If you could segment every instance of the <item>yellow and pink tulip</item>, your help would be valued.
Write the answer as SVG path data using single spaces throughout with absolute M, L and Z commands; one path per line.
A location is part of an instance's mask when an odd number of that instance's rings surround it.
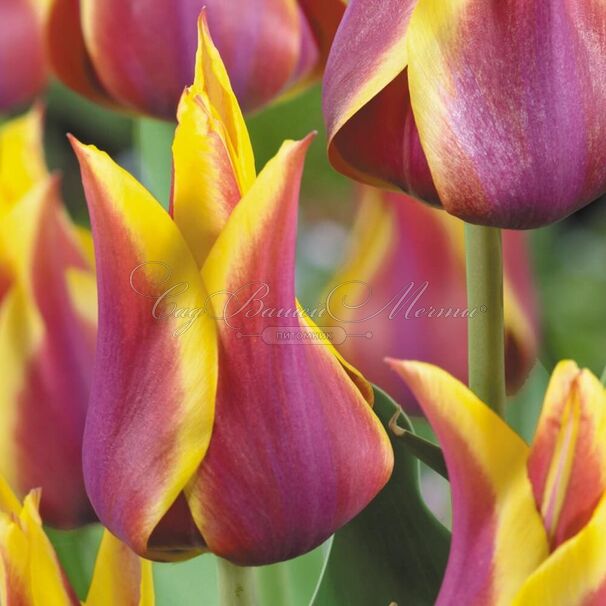
M 437 605 L 466 604 L 493 606 L 577 605 L 600 606 L 606 598 L 606 554 L 603 541 L 606 530 L 606 485 L 604 469 L 606 458 L 606 393 L 600 381 L 588 371 L 569 361 L 558 364 L 550 380 L 533 444 L 529 446 L 497 415 L 456 379 L 437 367 L 423 363 L 391 360 L 391 365 L 404 379 L 414 394 L 437 435 L 443 450 L 452 490 L 453 521 L 451 550 L 443 584 L 437 601 Z
M 44 532 L 39 512 L 41 490 L 35 490 L 29 493 L 21 503 L 4 479 L 0 476 L 0 603 L 9 606 L 77 606 L 81 604 L 69 583 L 51 543 Z M 106 530 L 99 549 L 91 584 L 87 598 L 81 606 L 105 606 L 112 604 L 123 606 L 155 606 L 151 563 L 140 559 Z
M 405 195 L 363 186 L 360 193 L 360 205 L 347 257 L 329 284 L 323 301 L 328 311 L 323 322 L 342 327 L 348 336 L 338 347 L 339 351 L 371 381 L 384 389 L 410 413 L 418 414 L 420 410 L 409 390 L 382 361 L 386 356 L 403 359 L 416 359 L 440 366 L 461 380 L 467 378 L 467 332 L 468 314 L 478 315 L 486 311 L 467 309 L 463 223 L 451 216 L 415 202 Z M 513 394 L 520 388 L 535 362 L 537 346 L 537 325 L 535 300 L 525 236 L 522 232 L 506 231 L 503 239 L 505 266 L 505 288 L 506 373 L 508 391 Z
M 0 5 L 0 112 L 9 111 L 15 107 L 30 101 L 46 86 L 48 75 L 48 69 L 45 45 L 45 21 L 49 0 L 3 0 Z
M 196 43 L 196 21 L 201 9 L 206 8 L 211 31 L 224 59 L 238 98 L 245 112 L 259 109 L 279 97 L 316 79 L 321 71 L 344 8 L 342 0 L 160 0 L 149 4 L 134 0 L 54 0 L 49 23 L 50 56 L 55 72 L 64 83 L 90 99 L 172 121 L 183 89 L 192 81 Z
M 336 36 L 325 72 L 324 105 L 330 140 L 329 152 L 335 168 L 352 177 L 370 184 L 404 190 L 471 223 L 516 229 L 535 228 L 561 219 L 606 193 L 606 9 L 598 0 L 572 0 L 568 2 L 514 1 L 497 8 L 492 0 L 351 0 Z
M 0 471 L 22 495 L 41 485 L 45 494 L 42 511 L 45 522 L 58 527 L 73 527 L 95 519 L 84 489 L 81 461 L 82 440 L 94 359 L 96 327 L 96 298 L 94 272 L 90 258 L 90 236 L 72 223 L 61 203 L 58 179 L 47 172 L 42 145 L 42 110 L 35 107 L 30 113 L 7 123 L 0 130 L 0 360 L 3 370 L 3 382 L 0 394 Z
M 257 176 L 248 133 L 220 57 L 201 18 L 195 82 L 182 96 L 173 149 L 174 183 L 169 214 L 142 185 L 98 149 L 75 142 L 93 225 L 99 286 L 99 349 L 84 442 L 84 473 L 89 496 L 102 522 L 137 552 L 162 561 L 184 558 L 209 550 L 240 565 L 264 564 L 294 557 L 318 545 L 365 507 L 388 480 L 394 459 L 385 431 L 372 411 L 370 386 L 325 343 L 310 345 L 277 344 L 275 334 L 314 331 L 313 324 L 300 313 L 294 294 L 294 259 L 299 184 L 309 140 L 287 142 Z M 264 308 L 289 311 L 288 315 L 255 314 L 258 305 L 239 309 L 261 283 L 268 287 Z

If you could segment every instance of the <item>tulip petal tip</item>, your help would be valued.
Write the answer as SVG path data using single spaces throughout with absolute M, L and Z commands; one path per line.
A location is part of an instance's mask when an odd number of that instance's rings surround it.
M 408 376 L 425 363 L 416 361 L 396 359 L 398 358 L 385 357 L 384 361 L 391 369 L 399 374 Z

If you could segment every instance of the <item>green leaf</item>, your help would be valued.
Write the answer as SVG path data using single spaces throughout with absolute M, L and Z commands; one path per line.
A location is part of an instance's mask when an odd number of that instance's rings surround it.
M 322 579 L 311 606 L 388 606 L 392 601 L 402 606 L 430 606 L 434 604 L 442 579 L 449 551 L 449 533 L 435 518 L 427 508 L 420 494 L 418 462 L 405 445 L 390 433 L 395 459 L 394 472 L 388 484 L 367 508 L 334 536 L 332 547 Z M 398 406 L 384 393 L 375 387 L 375 412 L 387 428 Z M 403 415 L 403 425 L 407 431 L 413 431 L 410 421 Z
M 447 480 L 448 474 L 444 457 L 441 448 L 432 442 L 424 438 L 417 435 L 412 431 L 401 427 L 398 423 L 399 416 L 403 415 L 403 411 L 399 407 L 392 417 L 389 423 L 389 428 L 391 432 L 400 442 L 406 446 L 410 453 L 424 463 L 431 469 Z

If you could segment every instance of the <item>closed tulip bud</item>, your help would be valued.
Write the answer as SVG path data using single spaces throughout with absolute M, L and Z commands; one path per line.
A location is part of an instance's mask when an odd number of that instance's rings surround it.
M 361 201 L 346 262 L 337 271 L 322 300 L 327 310 L 326 318 L 333 324 L 342 327 L 348 336 L 338 347 L 340 352 L 373 382 L 387 391 L 411 414 L 421 413 L 412 394 L 383 361 L 385 356 L 426 361 L 441 366 L 462 381 L 467 378 L 467 324 L 476 315 L 487 313 L 486 309 L 469 309 L 467 305 L 463 223 L 447 214 L 415 202 L 407 196 L 364 187 L 361 192 Z M 537 346 L 537 327 L 534 294 L 524 233 L 505 231 L 504 236 L 505 279 L 504 284 L 505 316 L 506 368 L 508 392 L 513 393 L 522 385 L 535 361 Z
M 469 223 L 515 229 L 535 228 L 558 221 L 606 193 L 606 13 L 602 1 L 592 0 L 546 3 L 541 0 L 511 3 L 500 11 L 492 0 L 351 0 L 336 36 L 326 68 L 324 106 L 330 141 L 329 154 L 335 167 L 351 177 L 370 184 L 404 191 L 444 209 Z
M 469 604 L 480 606 L 508 605 L 521 606 L 544 604 L 602 605 L 606 594 L 606 560 L 602 540 L 606 532 L 605 431 L 606 391 L 597 378 L 571 361 L 561 362 L 556 366 L 547 389 L 535 436 L 530 446 L 468 388 L 441 369 L 424 363 L 392 360 L 390 365 L 408 383 L 441 443 L 452 489 L 452 539 L 448 563 L 436 605 Z
M 314 548 L 365 507 L 388 480 L 394 459 L 385 431 L 370 407 L 370 386 L 321 339 L 315 344 L 294 343 L 283 335 L 318 335 L 318 331 L 298 308 L 294 293 L 294 263 L 298 190 L 309 139 L 286 143 L 257 177 L 247 130 L 216 48 L 212 45 L 205 21 L 201 20 L 195 84 L 183 94 L 173 151 L 174 184 L 170 215 L 137 181 L 97 149 L 74 142 L 91 213 L 99 277 L 100 330 L 98 356 L 83 449 L 86 485 L 93 504 L 102 522 L 137 552 L 161 560 L 187 558 L 207 549 L 238 564 L 253 565 L 285 560 Z
M 22 495 L 39 485 L 46 491 L 41 511 L 45 522 L 58 527 L 73 527 L 93 520 L 94 516 L 84 489 L 81 459 L 82 439 L 94 358 L 96 323 L 96 292 L 92 262 L 89 257 L 89 234 L 73 226 L 61 203 L 58 180 L 46 172 L 42 149 L 42 113 L 37 107 L 27 115 L 5 124 L 0 131 L 0 362 L 3 369 L 3 385 L 0 391 L 0 442 L 1 446 L 0 471 Z
M 0 596 L 4 605 L 33 606 L 105 606 L 112 604 L 139 606 L 155 606 L 151 563 L 140 559 L 106 530 L 98 552 L 87 600 L 80 602 L 68 581 L 53 547 L 43 528 L 39 511 L 41 499 L 45 497 L 39 489 L 31 491 L 21 503 L 4 479 L 0 475 Z
M 32 100 L 45 87 L 47 80 L 47 65 L 44 36 L 44 24 L 48 0 L 3 0 L 0 4 L 0 112 L 9 111 L 14 107 Z
M 94 100 L 163 119 L 173 120 L 181 92 L 193 79 L 196 45 L 196 21 L 201 10 L 206 7 L 211 31 L 225 62 L 238 99 L 246 112 L 256 110 L 290 91 L 312 81 L 319 75 L 344 8 L 341 0 L 162 0 L 145 4 L 137 0 L 55 0 L 49 24 L 50 54 L 54 69 L 61 80 L 76 91 Z

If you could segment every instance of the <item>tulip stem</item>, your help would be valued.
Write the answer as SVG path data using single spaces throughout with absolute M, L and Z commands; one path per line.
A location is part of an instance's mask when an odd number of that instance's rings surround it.
M 237 566 L 221 558 L 217 558 L 218 568 L 219 602 L 221 606 L 258 606 L 253 572 L 251 568 Z
M 489 227 L 466 224 L 465 229 L 467 275 L 468 318 L 468 347 L 469 385 L 472 391 L 503 418 L 506 398 L 505 385 L 503 282 L 503 264 L 501 234 L 500 229 Z

